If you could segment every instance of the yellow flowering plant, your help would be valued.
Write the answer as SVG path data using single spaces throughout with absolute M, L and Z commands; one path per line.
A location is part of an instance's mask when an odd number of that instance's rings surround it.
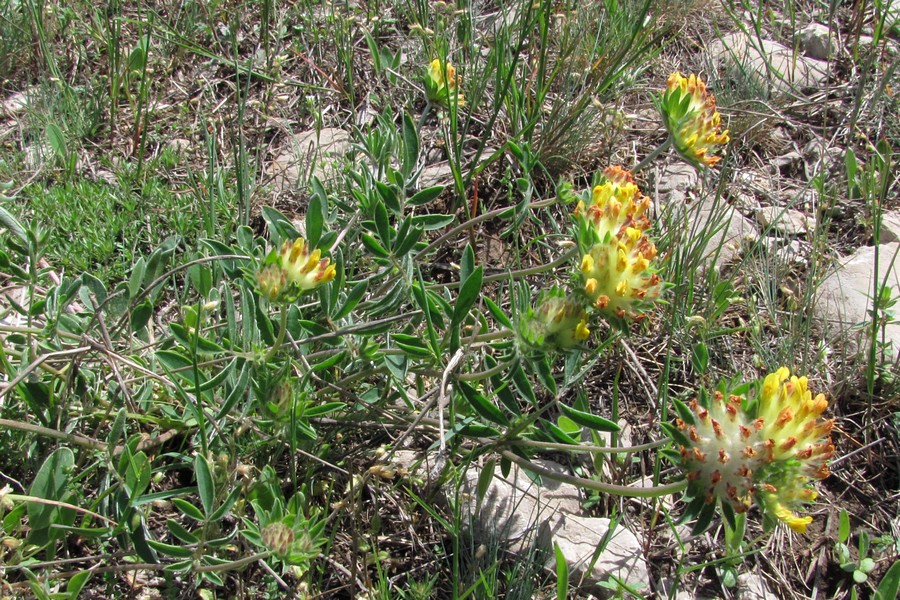
M 256 274 L 256 282 L 260 295 L 273 302 L 281 301 L 292 302 L 304 293 L 332 280 L 336 274 L 335 265 L 331 263 L 329 258 L 323 258 L 320 249 L 311 250 L 308 243 L 302 238 L 283 242 L 279 251 L 271 250 Z
M 534 309 L 529 309 L 519 326 L 520 339 L 532 348 L 553 347 L 565 350 L 574 348 L 589 337 L 590 333 L 587 323 L 587 314 L 581 303 L 567 296 L 564 291 L 554 287 L 541 295 Z
M 579 202 L 575 210 L 576 238 L 581 255 L 579 276 L 581 291 L 594 309 L 620 318 L 640 316 L 642 304 L 658 297 L 661 290 L 661 281 L 652 265 L 656 252 L 656 247 L 646 234 L 651 225 L 647 212 L 650 206 L 650 199 L 641 193 L 630 172 L 616 166 L 606 168 L 588 197 Z
M 462 79 L 455 68 L 449 61 L 445 62 L 436 58 L 429 64 L 424 81 L 427 100 L 431 103 L 448 108 L 453 104 L 460 108 L 465 105 L 465 96 L 460 90 Z
M 686 518 L 697 518 L 694 529 L 697 533 L 708 527 L 718 505 L 733 528 L 736 513 L 744 513 L 755 503 L 763 512 L 766 521 L 770 526 L 779 521 L 797 533 L 805 533 L 813 517 L 797 515 L 799 508 L 817 498 L 812 483 L 828 476 L 827 462 L 835 452 L 830 436 L 834 420 L 819 420 L 828 404 L 823 394 L 811 395 L 806 377 L 791 376 L 787 368 L 782 367 L 757 384 L 758 392 L 748 400 L 749 384 L 728 390 L 723 386 L 711 396 L 703 392 L 689 403 L 673 401 L 679 416 L 673 424 L 663 424 L 678 449 L 667 454 L 681 467 L 688 481 Z
M 669 139 L 681 156 L 697 168 L 714 167 L 722 158 L 714 152 L 729 142 L 729 131 L 721 131 L 721 117 L 716 108 L 715 97 L 707 88 L 703 80 L 693 74 L 686 78 L 676 71 L 670 75 L 659 103 L 660 111 L 665 125 L 670 135 Z

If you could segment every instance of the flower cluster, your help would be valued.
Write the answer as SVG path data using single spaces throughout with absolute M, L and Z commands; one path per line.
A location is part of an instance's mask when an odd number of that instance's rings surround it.
M 520 325 L 521 338 L 532 347 L 552 346 L 562 349 L 571 349 L 591 335 L 587 325 L 587 314 L 581 304 L 567 297 L 562 290 L 554 288 L 544 294 L 537 304 L 537 308 L 529 310 L 525 318 Z
M 722 157 L 712 155 L 717 148 L 729 142 L 729 131 L 720 131 L 721 115 L 717 112 L 714 95 L 708 91 L 704 82 L 693 74 L 686 78 L 678 72 L 674 72 L 670 76 L 660 104 L 660 108 L 664 122 L 677 150 L 687 161 L 696 166 L 715 166 Z
M 459 88 L 463 79 L 457 73 L 455 68 L 450 62 L 443 62 L 439 59 L 434 59 L 428 68 L 425 80 L 426 97 L 430 102 L 448 108 L 452 103 L 461 108 L 465 103 L 464 96 Z
M 642 195 L 629 172 L 617 166 L 606 168 L 599 183 L 593 189 L 589 206 L 579 203 L 575 214 L 578 225 L 578 240 L 582 255 L 580 268 L 584 292 L 594 309 L 615 314 L 620 317 L 639 315 L 638 307 L 643 301 L 655 299 L 661 290 L 660 279 L 650 266 L 656 255 L 656 247 L 645 234 L 651 225 L 646 213 L 650 205 L 650 199 Z
M 258 288 L 262 296 L 271 301 L 285 300 L 291 301 L 304 293 L 332 280 L 336 274 L 335 267 L 328 258 L 322 258 L 320 249 L 311 250 L 308 244 L 301 237 L 293 241 L 285 241 L 278 253 L 271 251 L 263 266 L 256 274 Z
M 830 434 L 834 420 L 818 420 L 828 405 L 823 394 L 813 397 L 807 386 L 807 377 L 791 376 L 788 369 L 783 367 L 765 377 L 755 402 L 750 402 L 743 395 L 718 392 L 706 401 L 693 400 L 690 404 L 676 403 L 680 418 L 667 429 L 679 448 L 677 457 L 689 482 L 688 496 L 693 498 L 687 513 L 709 514 L 718 503 L 726 514 L 746 512 L 754 499 L 765 514 L 783 522 L 796 532 L 804 533 L 812 518 L 795 514 L 801 504 L 813 501 L 817 496 L 810 483 L 828 476 L 827 460 L 835 453 Z

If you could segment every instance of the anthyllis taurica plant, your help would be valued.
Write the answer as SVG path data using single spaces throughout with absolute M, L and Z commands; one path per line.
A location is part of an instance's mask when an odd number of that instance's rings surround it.
M 658 449 L 681 472 L 651 488 L 601 482 L 602 470 L 579 478 L 544 469 L 530 459 L 543 449 L 626 456 L 629 448 L 608 448 L 599 434 L 618 431 L 617 423 L 594 413 L 580 383 L 597 361 L 639 323 L 650 322 L 668 287 L 656 245 L 662 224 L 634 175 L 669 148 L 704 174 L 722 162 L 727 139 L 713 96 L 699 77 L 673 74 L 657 102 L 668 139 L 635 167 L 608 165 L 584 191 L 562 182 L 554 198 L 525 200 L 484 213 L 477 203 L 465 206 L 468 219 L 424 212 L 443 192 L 439 185 L 406 195 L 418 187 L 420 130 L 430 110 L 437 111 L 446 148 L 480 94 L 444 56 L 421 69 L 426 107 L 418 120 L 404 113 L 400 135 L 393 115 L 377 118 L 379 129 L 358 146 L 372 164 L 346 165 L 347 195 L 334 199 L 315 178 L 303 234 L 277 210 L 263 209 L 271 240 L 259 239 L 248 226 L 238 229 L 234 244 L 202 239 L 205 256 L 166 271 L 172 248 L 144 259 L 114 295 L 89 277 L 45 287 L 40 270 L 16 272 L 38 299 L 12 339 L 18 353 L 0 356 L 14 390 L 40 425 L 21 426 L 102 454 L 102 460 L 82 460 L 64 446 L 46 459 L 29 491 L 0 486 L 3 566 L 35 564 L 42 551 L 52 558 L 63 536 L 74 530 L 167 571 L 222 585 L 221 573 L 261 560 L 303 580 L 337 537 L 329 531 L 364 500 L 362 491 L 371 479 L 394 479 L 401 473 L 380 450 L 363 476 L 328 460 L 345 433 L 363 426 L 433 438 L 447 464 L 487 453 L 503 467 L 514 463 L 550 479 L 562 477 L 593 492 L 645 498 L 685 492 L 684 518 L 705 530 L 720 510 L 732 530 L 745 513 L 762 515 L 763 524 L 805 533 L 811 520 L 803 508 L 816 499 L 815 482 L 825 477 L 833 451 L 825 396 L 810 392 L 807 379 L 781 367 L 758 381 L 731 381 L 686 402 L 663 398 L 678 418 L 661 426 L 666 438 L 636 451 Z M 564 205 L 571 220 L 560 244 L 564 251 L 550 263 L 489 274 L 469 243 L 458 258 L 459 281 L 436 280 L 424 266 L 442 245 L 494 217 L 522 223 L 534 210 Z M 112 402 L 63 410 L 51 386 L 114 388 L 125 400 L 105 441 L 67 433 L 85 425 L 87 416 L 115 411 Z M 32 348 L 49 348 L 59 357 L 98 351 L 83 341 L 119 336 L 126 341 L 97 369 L 84 362 L 73 377 L 33 359 Z M 162 284 L 186 281 L 181 317 L 162 327 L 150 317 Z M 74 465 L 111 465 L 115 473 L 93 499 L 81 489 L 88 476 Z M 40 238 L 17 225 L 23 256 L 36 265 Z M 162 489 L 168 471 L 190 471 L 193 479 L 182 488 Z M 259 469 L 231 451 L 251 435 Z M 198 451 L 155 452 L 173 437 L 188 440 Z M 145 440 L 141 428 L 165 423 L 167 437 Z M 533 276 L 553 270 L 555 283 L 535 291 Z M 524 164 L 532 150 L 509 143 L 509 154 Z M 320 468 L 338 476 L 340 485 L 315 480 Z M 57 313 L 45 330 L 32 325 L 52 308 Z M 455 191 L 467 189 L 462 170 L 455 165 Z M 509 189 L 535 191 L 524 176 Z M 153 511 L 164 502 L 169 512 L 160 520 Z M 27 365 L 14 374 L 12 355 Z M 285 487 L 283 465 L 289 464 L 291 485 Z M 101 307 L 126 304 L 117 315 Z
M 487 360 L 488 370 L 454 377 L 450 373 L 463 362 L 464 341 L 458 328 L 473 329 L 464 312 L 471 309 L 483 283 L 483 272 L 468 252 L 463 257 L 458 303 L 440 315 L 448 300 L 411 279 L 408 283 L 427 320 L 426 333 L 403 330 L 389 335 L 403 355 L 444 366 L 435 409 L 439 412 L 442 441 L 477 438 L 481 452 L 497 451 L 501 461 L 513 462 L 551 478 L 559 476 L 529 461 L 530 442 L 550 442 L 577 445 L 581 434 L 571 427 L 584 427 L 588 433 L 616 431 L 616 424 L 592 413 L 587 403 L 577 399 L 573 407 L 558 401 L 560 420 L 545 419 L 546 406 L 523 410 L 509 392 L 508 377 L 520 393 L 526 389 L 521 378 L 533 372 L 546 389 L 556 393 L 552 359 L 589 353 L 594 334 L 627 335 L 630 324 L 647 319 L 667 286 L 660 276 L 650 198 L 642 192 L 631 170 L 614 165 L 601 170 L 590 189 L 576 193 L 568 183 L 560 185 L 556 201 L 570 207 L 572 221 L 566 285 L 547 288 L 517 314 L 508 315 L 493 301 L 485 300 L 490 313 L 507 328 L 494 332 L 476 328 L 470 341 L 494 344 L 495 355 Z M 799 514 L 817 496 L 812 483 L 828 475 L 827 461 L 835 452 L 829 436 L 833 421 L 820 419 L 828 404 L 824 396 L 811 394 L 806 377 L 792 376 L 785 367 L 757 381 L 731 382 L 710 393 L 702 389 L 692 401 L 670 400 L 679 417 L 661 426 L 672 445 L 661 453 L 681 469 L 682 477 L 654 487 L 637 489 L 569 475 L 566 479 L 598 492 L 646 497 L 685 492 L 684 520 L 693 520 L 695 533 L 707 529 L 719 509 L 734 531 L 737 517 L 757 505 L 769 530 L 779 521 L 795 532 L 804 533 L 813 518 Z M 700 78 L 673 73 L 657 104 L 669 138 L 634 169 L 639 170 L 671 146 L 686 162 L 703 171 L 720 163 L 729 132 L 722 130 L 714 98 Z M 281 312 L 281 328 L 267 359 L 281 357 L 288 308 L 306 293 L 331 282 L 341 269 L 302 239 L 290 239 L 262 260 L 255 274 L 258 293 Z M 448 61 L 434 59 L 423 78 L 429 108 L 463 110 L 462 78 Z M 364 244 L 382 258 L 376 259 L 389 270 L 403 270 L 403 263 L 390 259 L 391 247 L 403 242 L 388 224 L 387 212 L 376 203 L 369 208 L 372 220 L 363 222 Z M 369 473 L 394 473 L 388 464 Z M 444 410 L 451 412 L 446 433 Z
M 743 382 L 728 388 L 724 383 L 712 395 L 703 389 L 691 403 L 673 400 L 679 416 L 673 424 L 662 424 L 677 449 L 664 451 L 664 455 L 681 468 L 685 478 L 685 519 L 695 519 L 695 533 L 708 528 L 718 506 L 734 530 L 736 515 L 744 513 L 755 503 L 762 511 L 767 528 L 779 520 L 795 532 L 804 533 L 813 518 L 796 513 L 817 497 L 812 483 L 828 475 L 827 461 L 835 452 L 829 436 L 833 422 L 818 419 L 828 406 L 823 394 L 811 395 L 806 378 L 794 376 L 784 367 L 758 381 Z M 598 176 L 593 189 L 577 195 L 565 184 L 559 195 L 574 206 L 574 240 L 580 260 L 573 271 L 571 292 L 554 287 L 544 292 L 520 321 L 519 340 L 528 349 L 577 350 L 589 338 L 593 320 L 603 319 L 625 327 L 628 320 L 640 320 L 665 288 L 655 265 L 657 250 L 651 238 L 650 199 L 641 193 L 631 173 L 619 166 L 610 166 Z M 672 145 L 682 158 L 699 170 L 713 167 L 723 158 L 716 153 L 729 141 L 728 131 L 722 131 L 714 97 L 697 75 L 686 77 L 673 72 L 658 103 L 669 137 L 636 168 L 641 168 Z M 594 489 L 623 494 L 629 493 L 594 484 Z M 659 494 L 670 493 L 680 486 L 660 486 Z

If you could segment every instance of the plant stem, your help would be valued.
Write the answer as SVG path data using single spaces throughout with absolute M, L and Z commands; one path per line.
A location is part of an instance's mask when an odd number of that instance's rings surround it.
M 553 480 L 572 484 L 579 487 L 598 491 L 617 496 L 639 498 L 655 498 L 678 493 L 686 489 L 688 483 L 686 479 L 669 484 L 651 487 L 635 487 L 604 483 L 588 479 L 556 472 L 539 466 L 507 450 L 503 450 L 500 455 L 523 468 Z
M 273 345 L 265 356 L 264 362 L 269 362 L 280 348 L 282 345 L 286 334 L 287 318 L 287 310 L 286 305 L 282 304 L 280 308 L 280 322 L 278 335 Z
M 673 139 L 671 135 L 669 135 L 666 140 L 649 154 L 631 170 L 634 175 L 647 166 L 671 146 Z

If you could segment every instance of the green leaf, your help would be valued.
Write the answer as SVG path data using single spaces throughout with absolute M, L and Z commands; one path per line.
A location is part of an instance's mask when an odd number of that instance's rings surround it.
M 361 236 L 361 240 L 366 249 L 375 256 L 382 258 L 386 258 L 390 256 L 390 253 L 371 235 L 367 233 L 363 233 Z
M 224 502 L 209 516 L 209 522 L 216 522 L 222 519 L 232 508 L 242 492 L 241 487 L 235 486 L 226 498 Z
M 66 587 L 66 595 L 71 600 L 75 600 L 77 598 L 87 582 L 90 578 L 93 572 L 94 571 L 86 570 L 78 573 L 70 579 Z
M 551 395 L 556 396 L 557 392 L 557 388 L 554 376 L 553 375 L 549 357 L 545 355 L 533 362 L 536 369 L 536 373 L 540 381 Z
M 355 285 L 348 293 L 346 298 L 341 306 L 334 314 L 332 318 L 338 320 L 343 318 L 350 314 L 350 313 L 360 301 L 365 294 L 368 286 L 368 280 L 363 280 Z
M 845 509 L 841 509 L 839 516 L 839 534 L 838 536 L 839 542 L 844 543 L 849 539 L 850 533 L 850 523 L 848 511 Z
M 317 248 L 324 227 L 325 211 L 322 200 L 316 193 L 310 199 L 306 215 L 306 229 L 307 241 L 311 249 Z
M 434 186 L 422 190 L 413 195 L 408 201 L 408 204 L 415 206 L 419 206 L 434 201 L 444 190 L 446 186 Z
M 508 328 L 513 329 L 514 327 L 513 323 L 496 303 L 488 297 L 486 295 L 483 299 L 488 309 L 497 321 Z
M 213 283 L 213 275 L 212 270 L 208 265 L 202 264 L 195 264 L 188 268 L 188 273 L 190 280 L 194 287 L 202 298 L 207 298 L 212 287 Z
M 125 484 L 129 492 L 130 498 L 136 498 L 142 495 L 149 485 L 151 474 L 151 467 L 150 460 L 144 452 L 138 452 L 129 459 L 125 475 Z
M 481 503 L 483 500 L 495 475 L 495 470 L 496 458 L 490 458 L 485 462 L 479 475 L 476 489 L 477 495 L 477 502 Z
M 198 487 L 198 493 L 206 515 L 210 515 L 214 511 L 215 495 L 215 488 L 214 483 L 209 465 L 205 457 L 199 454 L 195 458 L 194 465 L 194 469 Z
M 509 421 L 505 414 L 495 405 L 489 400 L 464 381 L 459 381 L 456 386 L 462 393 L 466 400 L 479 415 L 488 420 L 499 425 L 505 426 L 509 426 Z
M 598 416 L 571 408 L 560 402 L 558 405 L 563 414 L 578 424 L 596 431 L 609 432 L 616 432 L 620 431 L 620 427 L 616 423 Z
M 66 496 L 68 485 L 69 475 L 74 467 L 75 461 L 74 453 L 68 447 L 60 447 L 48 456 L 43 463 L 31 484 L 28 494 L 42 499 L 60 501 Z M 61 508 L 53 505 L 34 503 L 28 503 L 28 510 L 29 524 L 32 530 L 44 530 L 59 522 Z
M 0 225 L 4 226 L 25 244 L 29 244 L 29 238 L 24 227 L 21 224 L 13 215 L 0 205 Z
M 556 440 L 561 443 L 574 445 L 578 445 L 579 441 L 570 435 L 565 431 L 550 421 L 542 419 L 542 423 Z
M 564 555 L 558 544 L 554 541 L 554 549 L 556 565 L 557 583 L 557 600 L 566 600 L 569 586 L 569 573 L 567 561 Z
M 471 244 L 467 244 L 463 252 L 460 262 L 460 280 L 463 285 L 472 274 L 475 268 L 475 255 Z
M 204 514 L 194 505 L 181 498 L 172 498 L 172 502 L 182 513 L 191 518 L 198 521 L 204 521 Z
M 47 136 L 49 145 L 54 152 L 60 159 L 64 159 L 67 155 L 67 147 L 65 135 L 60 127 L 54 123 L 50 123 L 46 129 Z
M 411 174 L 415 171 L 418 160 L 420 148 L 420 144 L 418 132 L 415 124 L 409 113 L 405 111 L 403 121 L 403 150 L 404 148 L 403 160 L 401 169 L 405 180 L 409 181 Z
M 263 206 L 261 210 L 262 215 L 268 226 L 271 233 L 275 234 L 278 243 L 275 245 L 279 245 L 285 241 L 291 241 L 302 237 L 290 221 L 279 211 L 271 207 Z
M 419 215 L 412 217 L 414 225 L 421 225 L 425 231 L 431 231 L 443 228 L 453 222 L 456 218 L 452 215 L 436 214 L 430 214 L 426 215 Z
M 154 540 L 147 540 L 148 545 L 162 554 L 176 558 L 188 558 L 192 557 L 194 553 L 194 549 L 168 544 Z
M 128 287 L 129 298 L 133 298 L 137 296 L 141 289 L 146 269 L 146 263 L 144 257 L 140 257 L 135 263 L 129 278 Z
M 401 258 L 410 252 L 421 237 L 425 229 L 417 226 L 409 231 L 403 238 L 402 240 L 398 239 L 393 251 L 395 258 Z M 412 218 L 408 217 L 404 223 L 411 222 Z
M 130 314 L 130 319 L 129 323 L 131 332 L 136 333 L 142 330 L 148 323 L 153 313 L 153 306 L 151 301 L 148 299 L 133 308 Z
M 699 374 L 703 374 L 707 371 L 709 356 L 708 348 L 706 344 L 702 342 L 700 342 L 693 346 L 691 360 L 694 371 Z
M 483 268 L 480 264 L 462 284 L 454 309 L 450 329 L 452 330 L 464 320 L 480 294 L 483 281 Z
M 885 574 L 873 596 L 873 600 L 893 600 L 900 597 L 900 560 L 896 560 L 891 566 Z
M 389 218 L 387 210 L 383 202 L 376 202 L 374 209 L 374 217 L 376 229 L 381 245 L 386 248 L 391 246 L 391 230 L 389 222 Z
M 173 519 L 167 519 L 166 523 L 167 527 L 172 535 L 179 540 L 187 544 L 195 544 L 199 543 L 199 538 L 195 535 L 186 529 L 177 521 Z

